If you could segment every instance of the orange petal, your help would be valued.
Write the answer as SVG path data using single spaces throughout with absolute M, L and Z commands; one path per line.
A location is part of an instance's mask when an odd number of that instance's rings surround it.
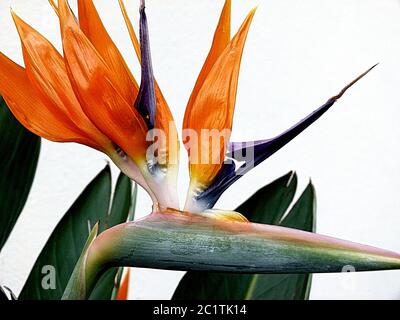
M 134 102 L 138 93 L 139 87 L 124 60 L 121 54 L 106 30 L 94 5 L 92 0 L 78 0 L 79 24 L 82 31 L 91 42 L 110 69 L 114 71 L 112 75 L 115 84 L 120 91 L 121 94 L 126 100 L 129 105 L 133 105 Z
M 146 153 L 147 145 L 146 138 L 147 128 L 145 123 L 137 111 L 129 105 L 124 97 L 117 88 L 114 77 L 115 71 L 110 69 L 89 40 L 80 29 L 66 1 L 67 0 L 59 0 L 59 10 L 62 34 L 62 38 L 65 60 L 69 77 L 71 81 L 73 88 L 84 111 L 91 121 L 108 137 L 120 147 L 138 164 L 143 161 Z
M 56 14 L 58 15 L 58 7 L 57 3 L 53 0 L 48 0 L 49 2 L 49 3 L 53 9 Z
M 141 58 L 141 55 L 140 44 L 137 37 L 133 26 L 131 21 L 129 17 L 125 6 L 123 0 L 118 0 L 119 2 L 120 8 L 126 24 L 128 31 L 130 37 L 136 54 L 140 62 Z
M 35 134 L 52 141 L 61 142 L 77 142 L 90 145 L 91 141 L 81 134 L 74 124 L 68 119 L 64 115 L 61 111 L 56 108 L 49 108 L 39 99 L 37 91 L 33 88 L 23 68 L 15 63 L 0 52 L 0 94 L 2 95 L 11 111 L 22 125 Z
M 255 9 L 253 9 L 246 18 L 236 35 L 215 62 L 198 90 L 196 97 L 188 106 L 186 112 L 186 118 L 184 124 L 184 129 L 193 129 L 197 134 L 198 137 L 197 148 L 193 151 L 197 154 L 191 155 L 190 171 L 192 182 L 205 186 L 211 183 L 222 166 L 225 157 L 226 149 L 226 145 L 229 141 L 233 118 L 241 59 L 245 42 L 251 22 L 255 13 Z M 201 135 L 203 129 L 208 130 L 216 130 L 222 134 L 223 143 L 219 143 L 221 139 L 218 139 L 217 144 L 213 144 L 212 138 L 205 140 Z M 185 145 L 191 154 L 196 146 Z
M 123 280 L 121 281 L 116 298 L 116 300 L 128 300 L 128 295 L 130 279 L 130 269 L 128 268 L 125 275 Z
M 214 34 L 213 42 L 207 57 L 200 72 L 193 90 L 189 100 L 185 114 L 184 121 L 184 129 L 188 126 L 185 124 L 189 121 L 188 117 L 193 103 L 197 96 L 199 91 L 203 84 L 208 74 L 217 60 L 229 43 L 231 39 L 231 0 L 226 0 L 224 6 L 222 10 L 218 24 Z
M 179 159 L 179 140 L 176 126 L 172 114 L 166 101 L 156 81 L 155 80 L 156 103 L 155 128 L 161 130 L 159 131 L 164 132 L 165 137 L 165 141 L 160 141 L 161 147 L 159 148 L 165 150 L 165 160 L 166 164 L 178 165 Z
M 111 146 L 111 142 L 94 126 L 83 112 L 77 99 L 74 93 L 68 77 L 63 58 L 50 42 L 38 32 L 12 12 L 15 23 L 21 39 L 26 69 L 26 73 L 31 83 L 40 95 L 41 99 L 48 109 L 54 108 L 59 110 L 63 114 L 65 119 L 72 121 L 76 127 L 76 131 L 81 133 L 82 136 L 86 136 L 88 140 L 93 140 L 92 146 L 96 146 L 96 149 L 104 150 Z

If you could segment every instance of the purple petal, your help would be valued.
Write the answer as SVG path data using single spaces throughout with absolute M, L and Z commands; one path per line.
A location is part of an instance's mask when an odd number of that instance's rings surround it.
M 226 161 L 211 185 L 205 190 L 196 196 L 196 200 L 202 209 L 212 208 L 225 190 L 243 175 L 275 153 L 298 135 L 323 115 L 347 90 L 376 66 L 376 64 L 342 89 L 339 94 L 332 97 L 323 105 L 314 111 L 289 129 L 275 137 L 270 139 L 252 141 L 248 142 L 233 142 L 229 143 L 227 157 L 230 162 Z M 232 159 L 245 162 L 238 166 L 232 162 Z
M 135 105 L 145 121 L 149 129 L 154 129 L 156 107 L 156 98 L 154 82 L 154 78 L 151 57 L 147 20 L 144 3 L 142 3 L 140 9 L 140 37 L 141 59 L 141 82 L 138 96 Z

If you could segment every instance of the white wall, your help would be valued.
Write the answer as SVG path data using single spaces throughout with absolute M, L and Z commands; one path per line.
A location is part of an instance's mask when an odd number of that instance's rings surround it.
M 400 252 L 400 184 L 399 173 L 400 103 L 398 97 L 400 78 L 400 2 L 396 0 L 286 0 L 252 1 L 233 0 L 233 25 L 235 30 L 253 5 L 259 6 L 248 40 L 243 60 L 234 126 L 233 140 L 241 140 L 268 137 L 281 131 L 323 103 L 357 75 L 376 62 L 380 62 L 380 66 L 359 83 L 315 125 L 228 190 L 217 204 L 219 208 L 234 208 L 266 183 L 292 169 L 297 171 L 303 189 L 311 176 L 317 190 L 318 202 L 318 232 Z M 19 292 L 37 256 L 54 226 L 83 188 L 107 161 L 104 155 L 75 144 L 57 144 L 44 141 L 37 176 L 25 209 L 0 257 L 0 282 Z M 180 127 L 186 102 L 209 47 L 223 0 L 181 1 L 147 0 L 155 73 Z M 349 274 L 315 275 L 311 296 L 315 299 L 335 298 L 352 299 L 400 299 L 400 275 L 398 271 Z M 9 12 L 9 6 L 44 33 L 59 46 L 57 20 L 45 0 L 1 0 L 0 5 L 0 50 L 20 62 L 19 42 Z M 135 299 L 169 298 L 183 273 L 138 269 L 133 272 L 131 297 Z M 138 67 L 118 9 L 117 1 L 95 0 L 111 34 L 136 74 Z M 144 193 L 140 191 L 137 216 L 143 216 L 150 211 L 150 201 Z M 182 153 L 182 173 L 180 186 L 184 195 L 187 181 L 186 158 Z M 129 0 L 126 4 L 137 25 L 137 0 Z

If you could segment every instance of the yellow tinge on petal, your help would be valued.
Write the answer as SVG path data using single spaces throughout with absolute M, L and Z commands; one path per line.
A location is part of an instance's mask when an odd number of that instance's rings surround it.
M 227 27 L 230 4 L 228 0 L 224 7 L 216 32 L 213 45 L 194 89 L 186 110 L 183 127 L 184 131 L 183 136 L 187 136 L 186 130 L 190 129 L 197 134 L 197 141 L 186 141 L 185 146 L 189 152 L 191 184 L 204 187 L 211 183 L 221 168 L 225 158 L 226 146 L 229 141 L 236 98 L 240 65 L 245 42 L 251 22 L 255 13 L 255 8 L 250 12 L 237 33 L 218 56 L 227 38 Z
M 200 212 L 195 214 L 197 215 L 205 217 L 216 220 L 228 221 L 243 222 L 249 222 L 247 218 L 245 216 L 238 212 L 234 211 L 221 210 L 215 209 L 211 209 Z

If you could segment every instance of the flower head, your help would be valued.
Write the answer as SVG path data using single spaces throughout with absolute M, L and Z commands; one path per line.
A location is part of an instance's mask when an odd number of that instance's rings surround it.
M 140 42 L 137 37 L 123 2 L 118 0 L 137 58 L 141 66 L 141 80 L 139 86 L 118 49 L 105 29 L 92 0 L 78 0 L 78 18 L 74 15 L 66 0 L 60 0 L 57 5 L 49 0 L 59 18 L 63 50 L 62 54 L 42 35 L 12 11 L 12 15 L 21 40 L 25 68 L 21 67 L 0 53 L 0 92 L 19 121 L 32 132 L 52 141 L 81 143 L 107 154 L 122 171 L 145 188 L 154 201 L 153 211 L 168 208 L 179 209 L 176 185 L 179 157 L 179 142 L 176 127 L 171 112 L 154 76 L 150 47 L 150 38 L 144 2 L 140 6 Z M 184 210 L 208 216 L 233 220 L 242 219 L 241 215 L 211 210 L 223 192 L 243 175 L 269 157 L 314 122 L 336 102 L 346 90 L 370 70 L 361 75 L 323 105 L 291 128 L 271 139 L 239 143 L 230 141 L 238 85 L 240 66 L 246 40 L 256 9 L 251 10 L 234 36 L 231 38 L 231 0 L 226 0 L 214 34 L 212 45 L 197 79 L 187 105 L 183 123 L 183 135 L 184 145 L 189 154 L 190 183 Z
M 154 201 L 153 214 L 143 219 L 114 226 L 97 236 L 98 224 L 93 228 L 64 293 L 64 298 L 87 298 L 101 273 L 109 266 L 129 266 L 186 270 L 267 273 L 340 272 L 345 264 L 354 266 L 359 270 L 400 269 L 400 254 L 288 228 L 251 223 L 239 212 L 213 209 L 221 194 L 243 175 L 276 152 L 318 119 L 355 83 L 372 69 L 367 70 L 324 104 L 292 127 L 273 138 L 248 142 L 230 142 L 238 84 L 240 65 L 248 32 L 256 10 L 251 10 L 235 35 L 231 39 L 230 20 L 231 0 L 226 0 L 214 36 L 211 48 L 198 77 L 187 105 L 183 125 L 183 140 L 189 155 L 190 183 L 184 210 L 179 210 L 176 183 L 179 154 L 179 141 L 172 115 L 154 76 L 150 47 L 150 38 L 143 0 L 140 7 L 140 42 L 137 37 L 122 0 L 119 3 L 137 57 L 141 66 L 141 80 L 138 84 L 101 21 L 92 0 L 78 0 L 78 19 L 73 13 L 66 0 L 59 0 L 57 5 L 51 0 L 52 5 L 59 18 L 63 50 L 62 54 L 44 37 L 16 14 L 11 12 L 21 40 L 25 67 L 21 67 L 0 53 L 0 91 L 14 115 L 27 129 L 40 136 L 56 142 L 75 142 L 83 144 L 107 154 L 122 171 L 142 186 L 150 195 Z M 126 298 L 126 281 L 120 292 L 120 298 Z

